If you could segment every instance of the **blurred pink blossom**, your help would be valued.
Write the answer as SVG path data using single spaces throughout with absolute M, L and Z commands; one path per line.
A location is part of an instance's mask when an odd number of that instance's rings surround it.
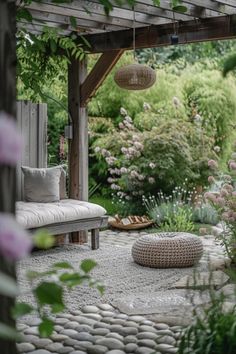
M 213 169 L 214 169 L 218 168 L 218 164 L 217 161 L 216 161 L 212 159 L 208 161 L 208 166 Z
M 24 230 L 20 226 L 15 220 L 13 216 L 9 214 L 0 213 L 0 252 L 4 257 L 10 261 L 16 261 L 24 257 L 29 254 L 32 248 L 32 241 L 29 234 Z
M 229 164 L 229 168 L 232 170 L 236 170 L 236 162 L 232 161 L 230 161 Z
M 2 111 L 0 113 L 0 164 L 13 165 L 13 166 L 17 164 L 21 157 L 21 152 L 23 144 L 21 136 L 17 128 L 14 118 Z
M 216 202 L 214 203 L 220 206 L 221 207 L 225 206 L 226 201 L 225 200 L 225 199 L 221 197 L 217 197 L 217 199 L 216 197 L 214 202 Z
M 208 179 L 209 184 L 210 183 L 214 183 L 215 181 L 215 180 L 214 176 L 209 176 Z
M 125 126 L 121 121 L 119 124 L 119 128 L 122 129 L 126 128 L 125 127 Z
M 206 192 L 204 195 L 204 198 L 213 202 L 215 202 L 216 198 L 215 194 L 214 194 L 210 192 Z

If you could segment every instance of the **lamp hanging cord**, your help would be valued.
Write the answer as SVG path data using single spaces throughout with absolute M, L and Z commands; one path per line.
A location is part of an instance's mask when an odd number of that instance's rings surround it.
M 135 51 L 136 50 L 135 45 L 135 38 L 136 34 L 135 23 L 135 10 L 133 5 L 133 49 L 134 61 L 136 60 Z

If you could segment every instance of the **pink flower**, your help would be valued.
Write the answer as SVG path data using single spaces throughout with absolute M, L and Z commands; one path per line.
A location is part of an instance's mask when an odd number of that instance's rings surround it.
M 128 149 L 124 147 L 122 147 L 121 150 L 122 153 L 125 154 L 128 152 Z
M 16 261 L 24 257 L 29 254 L 32 248 L 32 241 L 29 235 L 26 231 L 21 228 L 12 215 L 3 213 L 0 213 L 0 252 L 4 257 L 10 261 Z
M 14 118 L 2 111 L 0 113 L 0 164 L 13 165 L 13 166 L 17 164 L 21 157 L 22 141 L 21 135 L 18 131 Z
M 150 164 L 149 162 L 149 166 L 152 170 L 153 169 L 156 167 L 156 164 L 151 162 Z
M 96 153 L 97 153 L 101 151 L 101 148 L 97 146 L 97 148 L 96 146 L 94 150 L 95 152 Z
M 139 150 L 143 150 L 144 147 L 142 143 L 135 141 L 134 144 L 135 148 Z
M 232 161 L 231 162 L 230 160 L 229 165 L 230 170 L 236 170 L 236 162 Z
M 149 103 L 145 102 L 144 101 L 143 106 L 144 111 L 147 111 L 151 109 L 151 107 Z
M 223 187 L 225 189 L 230 193 L 232 193 L 234 189 L 232 185 L 228 184 L 224 184 Z
M 223 207 L 225 204 L 225 199 L 221 197 L 217 197 L 215 200 L 215 204 L 220 205 L 218 206 Z
M 124 120 L 124 124 L 127 125 L 127 123 L 131 123 L 130 124 L 132 123 L 132 118 L 127 115 Z
M 127 168 L 123 167 L 122 166 L 120 170 L 121 174 L 124 174 L 128 172 Z
M 209 184 L 210 183 L 214 183 L 215 182 L 215 178 L 213 176 L 209 176 L 208 179 Z
M 220 148 L 219 146 L 216 146 L 213 148 L 215 152 L 219 153 L 221 149 Z
M 207 192 L 204 194 L 204 198 L 209 200 L 213 202 L 215 202 L 216 198 L 216 197 L 213 193 Z
M 153 177 L 149 177 L 148 180 L 148 181 L 150 184 L 154 184 L 155 183 L 155 179 Z
M 218 168 L 218 164 L 217 161 L 216 161 L 212 159 L 208 161 L 208 166 L 213 169 L 214 169 Z
M 180 106 L 180 101 L 175 95 L 172 100 L 174 106 L 177 108 Z
M 120 110 L 120 114 L 124 116 L 128 115 L 127 114 L 127 110 L 126 112 L 125 108 L 121 107 Z
M 122 129 L 126 128 L 125 127 L 125 126 L 121 121 L 119 124 L 119 128 Z

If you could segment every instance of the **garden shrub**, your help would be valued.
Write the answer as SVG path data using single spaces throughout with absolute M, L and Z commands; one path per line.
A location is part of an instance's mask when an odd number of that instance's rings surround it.
M 193 209 L 193 218 L 194 222 L 199 222 L 199 223 L 215 225 L 219 222 L 219 217 L 216 211 L 212 206 L 211 204 L 202 202 L 201 201 L 200 205 L 196 205 Z
M 195 66 L 186 70 L 182 77 L 183 85 L 184 102 L 189 116 L 193 118 L 198 114 L 202 120 L 202 127 L 207 135 L 214 138 L 214 144 L 221 148 L 221 154 L 225 159 L 229 151 L 229 147 L 235 134 L 232 130 L 232 125 L 235 121 L 236 117 L 236 99 L 235 80 L 232 78 L 224 79 L 219 71 L 205 70 L 202 72 L 195 64 Z
M 178 120 L 166 121 L 160 122 L 159 126 L 143 132 L 134 126 L 132 119 L 128 115 L 124 108 L 120 109 L 124 116 L 123 121 L 119 123 L 119 129 L 114 129 L 112 134 L 104 135 L 97 139 L 94 145 L 95 156 L 101 164 L 107 162 L 108 179 L 114 196 L 125 201 L 131 201 L 136 204 L 140 204 L 141 195 L 154 194 L 161 190 L 165 193 L 170 193 L 176 185 L 181 185 L 186 178 L 192 183 L 201 183 L 203 179 L 208 177 L 204 175 L 207 165 L 209 146 L 207 143 L 201 151 L 203 154 L 203 159 L 199 159 L 199 153 L 196 148 L 192 147 L 193 140 L 199 141 L 198 133 L 194 128 L 192 123 Z M 201 162 L 204 158 L 205 165 Z
M 203 311 L 195 310 L 194 313 L 194 320 L 192 325 L 191 325 L 184 331 L 180 341 L 178 354 L 236 354 L 236 311 L 235 306 L 226 312 L 224 306 L 224 299 L 213 297 L 213 293 L 211 293 L 211 302 L 208 307 L 200 309 Z

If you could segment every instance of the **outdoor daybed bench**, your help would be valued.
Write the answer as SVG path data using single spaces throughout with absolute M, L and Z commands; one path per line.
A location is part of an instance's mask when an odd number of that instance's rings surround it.
M 82 230 L 91 230 L 91 248 L 94 250 L 99 248 L 99 229 L 106 226 L 108 218 L 106 215 L 106 210 L 102 207 L 96 204 L 72 199 L 62 199 L 58 202 L 46 203 L 30 202 L 18 201 L 16 204 L 16 216 L 19 223 L 26 229 L 34 233 L 36 231 L 42 229 L 47 229 L 51 234 L 56 235 L 65 234 Z

